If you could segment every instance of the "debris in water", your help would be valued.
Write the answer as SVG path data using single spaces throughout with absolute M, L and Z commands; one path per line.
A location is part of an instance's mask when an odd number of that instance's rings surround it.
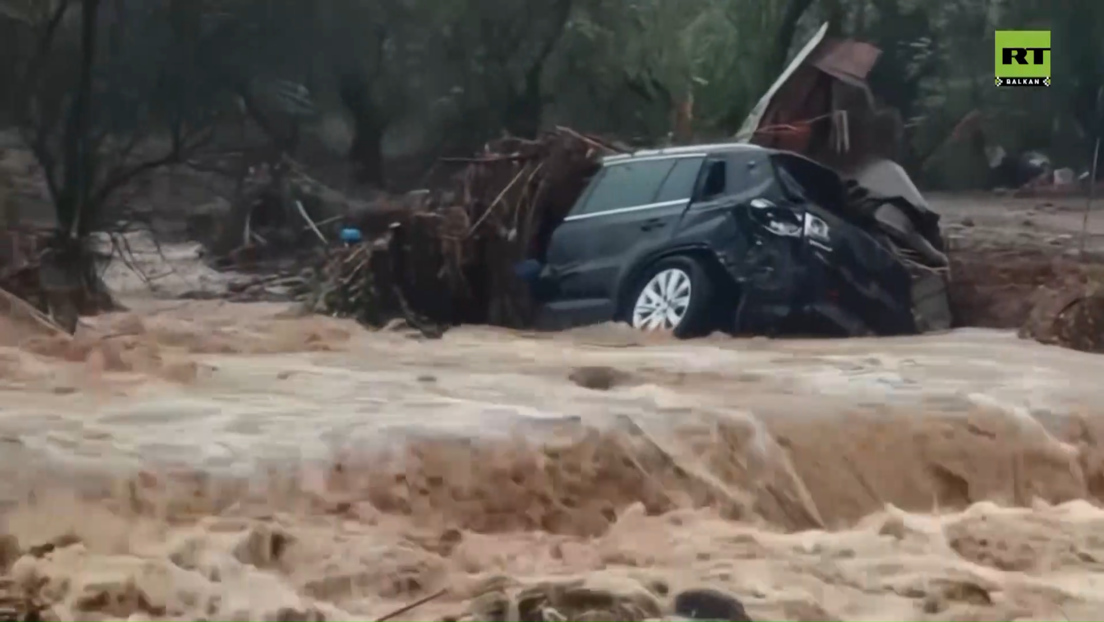
M 676 595 L 674 607 L 676 615 L 695 620 L 725 621 L 736 622 L 752 622 L 739 600 L 733 596 L 714 589 L 703 588 L 686 590 Z

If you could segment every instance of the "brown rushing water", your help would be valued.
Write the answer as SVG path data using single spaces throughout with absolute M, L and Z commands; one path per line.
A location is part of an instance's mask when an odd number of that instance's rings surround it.
M 0 462 L 7 529 L 24 549 L 68 535 L 48 556 L 19 558 L 10 573 L 18 585 L 34 586 L 64 619 L 369 620 L 441 587 L 450 593 L 402 617 L 415 620 L 462 613 L 485 586 L 503 575 L 514 585 L 585 578 L 592 588 L 630 595 L 656 616 L 668 611 L 668 597 L 683 586 L 710 585 L 733 591 L 756 620 L 1092 619 L 1103 609 L 1104 514 L 1094 505 L 1104 492 L 1100 442 L 1104 358 L 1022 342 L 1003 332 L 963 331 L 915 338 L 835 341 L 705 340 L 682 344 L 607 325 L 553 336 L 466 327 L 429 342 L 402 332 L 369 333 L 349 322 L 291 314 L 276 304 L 144 303 L 127 314 L 95 318 L 75 341 L 38 334 L 29 323 L 0 323 Z

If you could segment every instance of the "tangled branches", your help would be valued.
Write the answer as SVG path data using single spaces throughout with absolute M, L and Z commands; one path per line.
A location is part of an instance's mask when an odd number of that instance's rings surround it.
M 375 325 L 399 314 L 416 324 L 484 323 L 518 328 L 530 324 L 533 309 L 529 295 L 514 278 L 513 265 L 526 258 L 543 256 L 551 231 L 566 215 L 598 166 L 599 156 L 624 151 L 613 144 L 561 127 L 530 140 L 508 137 L 488 143 L 482 152 L 470 158 L 445 159 L 444 164 L 465 164 L 448 190 L 415 196 L 384 234 L 359 245 L 334 250 L 322 268 L 314 303 L 315 310 L 330 314 L 350 316 Z

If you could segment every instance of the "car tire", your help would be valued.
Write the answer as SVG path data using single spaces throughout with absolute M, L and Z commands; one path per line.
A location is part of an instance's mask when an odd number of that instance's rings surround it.
M 641 330 L 656 330 L 669 331 L 681 339 L 705 335 L 711 330 L 712 306 L 715 289 L 710 276 L 702 264 L 691 257 L 679 255 L 662 259 L 646 270 L 634 286 L 626 300 L 622 316 L 629 325 Z

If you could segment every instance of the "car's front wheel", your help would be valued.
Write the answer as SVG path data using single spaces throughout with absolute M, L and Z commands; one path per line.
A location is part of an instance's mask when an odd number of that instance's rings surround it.
M 700 263 L 688 256 L 675 256 L 659 261 L 640 279 L 633 295 L 628 298 L 629 305 L 625 315 L 630 325 L 640 330 L 672 332 L 676 337 L 687 338 L 706 333 L 709 329 L 710 306 L 713 296 L 713 285 L 707 272 Z

